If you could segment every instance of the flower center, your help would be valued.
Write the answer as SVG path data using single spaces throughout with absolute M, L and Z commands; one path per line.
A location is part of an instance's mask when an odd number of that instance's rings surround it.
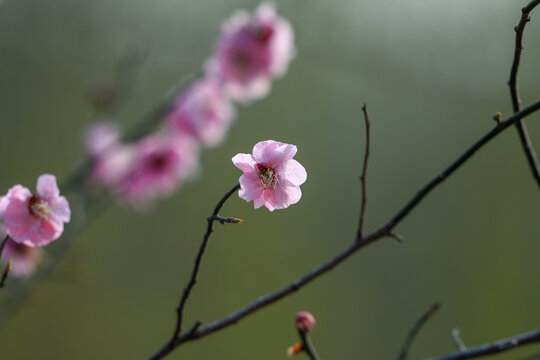
M 47 219 L 51 211 L 51 209 L 48 203 L 34 195 L 30 200 L 29 203 L 29 207 L 32 214 L 38 217 L 43 219 Z
M 264 190 L 270 188 L 274 189 L 279 182 L 277 174 L 273 168 L 268 165 L 261 164 L 257 164 L 256 167 L 259 180 Z

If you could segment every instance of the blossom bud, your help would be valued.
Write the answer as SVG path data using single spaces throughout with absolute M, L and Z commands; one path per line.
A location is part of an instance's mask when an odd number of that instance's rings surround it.
M 298 330 L 302 332 L 309 332 L 315 326 L 316 322 L 314 316 L 309 312 L 303 311 L 298 313 L 297 314 L 295 320 L 295 325 Z
M 304 348 L 302 342 L 298 342 L 294 344 L 295 345 L 289 347 L 287 351 L 287 355 L 290 356 L 300 353 L 303 349 Z

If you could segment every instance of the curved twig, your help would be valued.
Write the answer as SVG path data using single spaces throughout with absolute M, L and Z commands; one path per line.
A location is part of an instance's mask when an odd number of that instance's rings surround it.
M 409 332 L 405 341 L 398 357 L 398 360 L 405 360 L 407 357 L 410 348 L 416 336 L 421 329 L 427 322 L 440 308 L 441 304 L 438 302 L 436 302 L 424 313 L 419 317 L 414 325 Z
M 367 187 L 366 183 L 367 179 L 367 169 L 370 152 L 370 124 L 371 124 L 367 110 L 367 105 L 364 103 L 362 110 L 364 117 L 365 122 L 366 140 L 364 156 L 362 174 L 360 178 L 361 182 L 362 195 L 361 206 L 359 221 L 358 234 L 358 238 L 363 238 L 363 227 L 366 207 L 367 201 Z
M 205 233 L 195 261 L 190 280 L 184 290 L 178 306 L 176 310 L 177 312 L 177 322 L 172 336 L 169 342 L 169 346 L 173 348 L 182 330 L 183 320 L 183 311 L 190 294 L 197 281 L 197 276 L 208 241 L 213 231 L 213 226 L 215 221 L 220 221 L 219 212 L 228 198 L 240 188 L 240 184 L 237 184 L 227 192 L 219 201 L 216 205 L 213 212 L 207 219 L 207 228 Z M 200 323 L 197 323 L 188 333 L 195 333 L 200 325 Z
M 522 14 L 519 22 L 515 29 L 516 35 L 515 42 L 514 55 L 510 73 L 510 77 L 508 82 L 512 103 L 513 111 L 517 112 L 521 110 L 521 103 L 518 86 L 518 74 L 523 44 L 522 42 L 524 30 L 526 25 L 530 20 L 529 14 L 534 8 L 540 4 L 540 0 L 533 0 L 521 10 Z M 526 126 L 523 120 L 519 120 L 515 125 L 517 130 L 532 174 L 539 187 L 540 185 L 540 168 L 535 151 L 528 134 Z

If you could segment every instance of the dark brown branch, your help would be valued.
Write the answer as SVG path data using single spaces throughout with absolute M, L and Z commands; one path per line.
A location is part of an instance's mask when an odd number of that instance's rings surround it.
M 300 336 L 302 344 L 302 351 L 304 351 L 308 356 L 311 360 L 320 360 L 320 358 L 317 353 L 313 344 L 312 343 L 309 331 L 303 331 L 299 330 L 298 332 Z
M 360 241 L 356 237 L 354 243 L 330 259 L 316 267 L 303 276 L 275 292 L 261 297 L 244 307 L 220 319 L 201 327 L 195 332 L 181 333 L 174 345 L 167 343 L 153 355 L 148 360 L 162 359 L 175 348 L 183 343 L 204 337 L 236 323 L 245 317 L 297 291 L 304 286 L 341 263 L 363 247 L 385 237 L 389 237 L 394 227 L 413 209 L 418 205 L 423 198 L 468 160 L 480 149 L 500 133 L 521 119 L 535 112 L 540 110 L 540 102 L 539 100 L 521 111 L 510 116 L 480 138 L 442 172 L 420 189 L 416 195 L 393 217 L 386 223 L 373 232 L 366 236 Z
M 8 260 L 8 261 L 4 269 L 2 276 L 0 280 L 0 288 L 1 288 L 5 287 L 5 283 L 8 277 L 12 264 L 11 260 Z
M 405 341 L 398 357 L 398 360 L 405 360 L 407 357 L 410 348 L 416 336 L 421 329 L 427 322 L 440 308 L 440 303 L 436 302 L 423 314 L 419 317 L 414 325 L 409 332 Z
M 370 152 L 370 120 L 367 111 L 367 107 L 365 103 L 362 107 L 362 111 L 364 116 L 365 124 L 366 139 L 363 164 L 362 174 L 360 178 L 361 182 L 362 195 L 360 215 L 359 220 L 358 233 L 358 237 L 360 240 L 363 236 L 363 228 L 367 198 L 366 183 L 367 169 Z
M 518 74 L 523 46 L 522 40 L 525 27 L 530 20 L 529 14 L 534 8 L 540 4 L 540 0 L 533 0 L 521 10 L 522 14 L 518 24 L 515 28 L 516 36 L 515 41 L 514 56 L 511 68 L 510 77 L 508 83 L 510 91 L 513 109 L 514 113 L 521 110 L 521 103 L 518 86 Z M 519 120 L 515 125 L 519 135 L 531 172 L 537 183 L 540 187 L 540 168 L 535 151 L 528 134 L 526 126 L 523 120 Z
M 219 200 L 212 213 L 207 219 L 207 227 L 200 247 L 198 252 L 189 282 L 185 288 L 176 311 L 177 311 L 177 322 L 172 336 L 169 342 L 171 349 L 174 347 L 182 330 L 183 320 L 183 311 L 190 294 L 197 281 L 197 276 L 208 241 L 213 231 L 214 221 L 220 221 L 221 218 L 218 214 L 221 209 L 230 196 L 240 188 L 240 184 L 237 184 L 232 188 Z M 188 333 L 196 333 L 201 323 L 197 323 Z
M 455 360 L 477 358 L 493 354 L 504 352 L 527 344 L 540 342 L 540 329 L 538 329 L 533 331 L 497 341 L 487 344 L 465 350 L 458 351 L 451 354 L 438 357 L 430 358 L 427 360 Z
M 5 283 L 9 274 L 9 273 L 11 266 L 11 260 L 8 260 L 8 262 L 5 267 L 1 277 L 0 280 L 0 288 L 1 288 L 5 287 Z M 3 252 L 5 246 L 9 238 L 9 235 L 6 235 L 3 240 L 0 244 L 0 259 Z
M 9 238 L 9 235 L 6 235 L 3 240 L 0 244 L 0 258 L 2 254 L 5 246 Z

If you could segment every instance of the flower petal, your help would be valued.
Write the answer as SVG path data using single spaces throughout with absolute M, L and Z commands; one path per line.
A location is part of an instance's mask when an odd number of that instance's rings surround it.
M 57 185 L 56 178 L 54 175 L 47 174 L 43 174 L 38 178 L 37 185 L 37 193 L 41 198 L 46 199 L 50 199 L 56 197 L 58 197 L 60 193 L 59 189 Z
M 259 208 L 264 205 L 266 205 L 268 208 L 267 203 L 267 202 L 262 194 L 260 195 L 262 196 L 254 200 L 254 207 L 255 209 Z M 273 208 L 272 210 L 269 211 L 273 211 Z
M 249 202 L 250 201 L 260 198 L 262 195 L 262 190 L 260 186 L 256 177 L 250 174 L 244 174 L 240 177 L 239 181 L 241 188 L 239 192 L 239 197 Z
M 232 158 L 232 161 L 236 167 L 243 171 L 245 173 L 250 173 L 254 171 L 255 170 L 254 168 L 256 164 L 255 160 L 253 158 L 250 154 L 239 153 Z
M 300 187 L 296 186 L 278 186 L 274 191 L 274 195 L 276 199 L 276 203 L 278 208 L 285 208 L 291 205 L 296 203 L 301 199 L 302 193 Z
M 68 201 L 67 200 L 64 196 L 60 196 L 52 200 L 50 204 L 53 212 L 64 222 L 68 223 L 70 220 L 71 213 Z
M 253 157 L 256 162 L 261 163 L 266 163 L 268 156 L 279 147 L 282 143 L 271 140 L 267 140 L 259 142 L 254 146 L 253 151 Z
M 295 145 L 279 143 L 280 145 L 274 150 L 271 153 L 265 154 L 267 164 L 277 169 L 283 163 L 293 158 L 297 151 L 297 147 Z
M 305 169 L 297 160 L 291 159 L 281 164 L 279 171 L 279 174 L 281 183 L 286 186 L 299 186 L 305 182 L 307 178 L 307 174 Z
M 3 215 L 3 219 L 6 226 L 19 226 L 25 223 L 30 214 L 27 201 L 25 201 L 15 198 L 10 201 Z

